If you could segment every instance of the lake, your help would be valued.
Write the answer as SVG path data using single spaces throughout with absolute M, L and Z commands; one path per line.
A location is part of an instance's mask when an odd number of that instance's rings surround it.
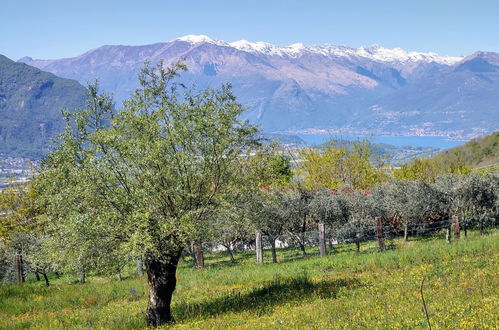
M 383 143 L 398 146 L 427 147 L 436 147 L 446 149 L 465 144 L 468 141 L 452 140 L 444 136 L 364 136 L 342 135 L 312 134 L 293 134 L 294 136 L 298 136 L 310 145 L 318 145 L 333 139 L 354 140 L 361 140 L 367 138 L 373 143 Z

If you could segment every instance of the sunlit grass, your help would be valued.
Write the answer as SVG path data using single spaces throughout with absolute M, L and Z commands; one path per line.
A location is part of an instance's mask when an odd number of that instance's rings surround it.
M 425 278 L 424 293 L 432 326 L 437 329 L 460 328 L 499 328 L 499 288 L 499 232 L 495 231 L 482 237 L 475 233 L 466 239 L 448 244 L 440 237 L 432 239 L 415 239 L 407 243 L 397 240 L 394 247 L 383 253 L 377 252 L 375 242 L 365 243 L 360 253 L 356 253 L 353 246 L 339 246 L 334 253 L 322 258 L 315 255 L 303 260 L 299 251 L 292 249 L 279 250 L 278 255 L 282 263 L 257 266 L 251 251 L 237 255 L 237 264 L 231 264 L 227 255 L 222 253 L 207 256 L 207 269 L 193 269 L 189 260 L 183 261 L 178 273 L 178 284 L 173 301 L 174 328 L 224 328 L 228 327 L 247 328 L 384 328 L 427 328 L 419 290 L 422 279 Z M 89 282 L 83 285 L 73 284 L 70 277 L 52 278 L 53 285 L 48 288 L 32 280 L 23 287 L 14 286 L 0 286 L 0 328 L 22 329 L 27 328 L 53 329 L 72 328 L 145 328 L 144 312 L 147 302 L 147 284 L 145 278 L 130 277 L 124 280 L 89 277 Z M 308 252 L 317 254 L 316 248 L 310 248 Z

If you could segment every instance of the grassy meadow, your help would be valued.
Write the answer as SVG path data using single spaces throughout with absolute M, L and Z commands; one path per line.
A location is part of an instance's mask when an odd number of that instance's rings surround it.
M 298 249 L 282 249 L 277 252 L 283 262 L 270 264 L 270 251 L 266 251 L 266 264 L 260 267 L 254 263 L 254 254 L 250 251 L 236 255 L 237 263 L 232 265 L 225 253 L 207 255 L 206 269 L 195 269 L 187 259 L 181 263 L 178 273 L 178 282 L 173 301 L 173 314 L 177 322 L 169 327 L 183 329 L 213 328 L 270 329 L 300 328 L 323 329 L 411 329 L 428 327 L 420 292 L 421 283 L 424 278 L 423 292 L 429 316 L 429 321 L 433 329 L 455 329 L 466 328 L 499 329 L 499 231 L 495 230 L 483 236 L 473 232 L 465 239 L 447 244 L 442 236 L 427 238 L 415 238 L 408 242 L 392 241 L 389 249 L 383 253 L 378 253 L 374 242 L 364 243 L 360 253 L 354 252 L 354 245 L 338 245 L 334 253 L 322 258 L 315 255 L 305 259 L 300 258 Z M 76 328 L 115 329 L 140 329 L 146 327 L 144 311 L 147 303 L 147 286 L 146 277 L 139 278 L 131 276 L 122 280 L 91 276 L 85 285 L 72 284 L 76 277 L 62 277 L 57 279 L 52 276 L 52 284 L 49 288 L 31 278 L 23 287 L 12 285 L 0 285 L 0 329 L 72 329 Z M 315 252 L 316 248 L 310 248 L 310 253 Z M 131 264 L 129 274 L 134 272 Z

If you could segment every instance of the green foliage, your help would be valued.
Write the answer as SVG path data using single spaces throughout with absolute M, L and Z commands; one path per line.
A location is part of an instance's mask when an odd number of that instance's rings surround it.
M 459 163 L 471 168 L 497 164 L 499 161 L 499 131 L 487 136 L 474 139 L 461 146 L 449 149 L 442 152 L 434 157 L 435 161 L 442 164 L 450 164 Z
M 442 162 L 436 158 L 415 158 L 408 164 L 402 165 L 400 169 L 396 169 L 393 173 L 394 177 L 398 180 L 418 180 L 430 183 L 434 183 L 437 177 L 446 173 L 454 174 L 467 175 L 471 173 L 471 169 L 462 162 L 463 161 L 458 160 L 450 162 Z
M 237 120 L 244 108 L 236 102 L 228 86 L 222 86 L 220 90 L 208 89 L 198 92 L 186 89 L 174 81 L 178 73 L 186 68 L 181 64 L 165 69 L 161 63 L 154 67 L 145 67 L 139 77 L 141 86 L 114 116 L 112 109 L 112 101 L 107 95 L 98 93 L 98 86 L 90 86 L 87 109 L 73 114 L 66 113 L 68 124 L 65 132 L 61 135 L 58 149 L 49 155 L 37 180 L 48 208 L 51 231 L 62 245 L 65 259 L 78 263 L 95 263 L 97 257 L 109 261 L 127 257 L 125 252 L 141 255 L 147 252 L 150 256 L 166 258 L 179 254 L 189 240 L 197 238 L 214 219 L 217 210 L 231 194 L 238 175 L 242 154 L 252 142 L 256 129 Z
M 303 178 L 305 186 L 309 189 L 331 189 L 345 187 L 350 187 L 356 189 L 365 189 L 373 186 L 385 179 L 382 171 L 372 165 L 372 155 L 370 144 L 366 141 L 353 143 L 351 148 L 332 141 L 321 150 L 307 148 L 303 148 L 300 152 L 300 158 L 303 160 L 299 162 L 297 171 Z
M 40 224 L 37 221 L 37 217 L 41 216 L 43 212 L 42 208 L 37 203 L 38 194 L 31 184 L 25 184 L 13 183 L 6 188 L 0 191 L 0 239 L 8 239 L 11 234 L 18 232 L 26 232 L 34 230 Z
M 269 190 L 282 188 L 288 186 L 289 183 L 293 176 L 290 159 L 285 154 L 280 144 L 276 143 L 263 146 L 257 146 L 256 148 L 248 149 L 247 153 L 242 165 L 240 173 L 247 182 L 248 188 L 253 189 L 260 189 Z

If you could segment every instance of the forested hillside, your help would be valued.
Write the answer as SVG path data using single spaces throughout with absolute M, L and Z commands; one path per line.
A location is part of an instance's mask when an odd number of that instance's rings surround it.
M 470 167 L 482 167 L 497 164 L 499 161 L 499 132 L 494 133 L 484 137 L 476 138 L 463 145 L 446 150 L 433 157 L 439 162 L 446 163 L 453 163 L 460 162 Z
M 64 125 L 60 110 L 64 108 L 72 110 L 83 105 L 86 91 L 84 87 L 74 80 L 60 78 L 52 74 L 22 63 L 17 63 L 0 54 L 0 153 L 17 156 L 23 156 L 31 158 L 39 158 L 46 152 L 51 138 L 61 131 Z

